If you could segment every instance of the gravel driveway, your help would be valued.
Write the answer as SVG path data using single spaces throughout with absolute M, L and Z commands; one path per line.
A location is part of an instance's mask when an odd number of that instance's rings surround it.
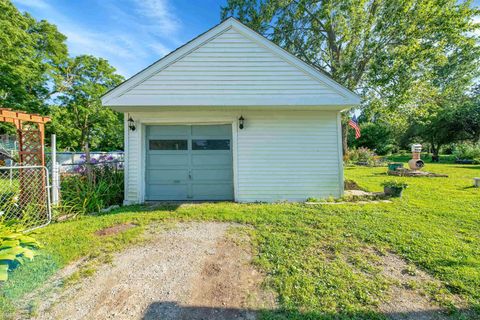
M 227 231 L 232 225 L 224 223 L 182 223 L 171 229 L 155 235 L 153 240 L 141 246 L 131 248 L 114 256 L 113 263 L 101 266 L 94 275 L 83 280 L 79 283 L 62 291 L 53 297 L 47 298 L 37 307 L 37 319 L 233 319 L 254 319 L 258 308 L 265 307 L 270 308 L 274 305 L 272 296 L 258 289 L 263 277 L 251 265 L 251 255 L 248 239 L 244 238 L 234 242 Z

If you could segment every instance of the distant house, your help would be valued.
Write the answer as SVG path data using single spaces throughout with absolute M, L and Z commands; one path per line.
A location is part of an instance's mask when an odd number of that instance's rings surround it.
M 242 202 L 302 201 L 309 197 L 341 196 L 343 192 L 343 175 L 340 112 L 360 103 L 359 97 L 318 70 L 295 57 L 233 18 L 229 18 L 148 67 L 103 96 L 102 104 L 125 114 L 125 203 L 161 200 L 232 200 Z
M 13 159 L 13 153 L 17 150 L 16 137 L 11 135 L 3 134 L 1 135 L 0 136 L 0 160 L 4 161 L 8 159 Z

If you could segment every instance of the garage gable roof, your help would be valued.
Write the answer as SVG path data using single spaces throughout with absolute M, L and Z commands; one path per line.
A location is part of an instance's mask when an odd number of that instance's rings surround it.
M 322 72 L 304 62 L 233 18 L 229 18 L 182 46 L 138 73 L 105 94 L 102 98 L 103 105 L 112 107 L 120 111 L 132 110 L 141 106 L 281 106 L 352 106 L 360 104 L 360 99 L 356 94 L 339 84 Z

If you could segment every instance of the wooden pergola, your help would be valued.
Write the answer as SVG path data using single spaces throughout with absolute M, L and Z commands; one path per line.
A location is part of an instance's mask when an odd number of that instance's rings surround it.
M 0 122 L 13 123 L 17 130 L 20 163 L 29 166 L 36 165 L 45 166 L 45 154 L 44 150 L 45 142 L 45 124 L 51 120 L 50 118 L 36 114 L 31 114 L 21 111 L 17 111 L 6 108 L 0 108 Z M 33 123 L 36 126 L 32 126 Z

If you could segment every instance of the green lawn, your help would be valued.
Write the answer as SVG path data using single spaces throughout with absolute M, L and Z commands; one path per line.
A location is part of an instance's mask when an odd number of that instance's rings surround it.
M 371 264 L 372 257 L 368 252 L 368 247 L 382 251 L 391 250 L 440 280 L 443 285 L 421 288 L 426 294 L 437 300 L 438 304 L 451 308 L 453 318 L 463 318 L 451 305 L 452 294 L 458 294 L 468 302 L 468 308 L 480 314 L 480 190 L 472 187 L 472 178 L 480 175 L 480 166 L 466 166 L 451 164 L 427 164 L 426 171 L 449 174 L 449 178 L 396 178 L 409 184 L 403 198 L 395 199 L 393 203 L 325 205 L 309 206 L 301 204 L 248 204 L 220 203 L 181 207 L 167 206 L 152 211 L 140 206 L 125 207 L 113 213 L 96 217 L 87 217 L 74 221 L 54 224 L 38 231 L 35 235 L 45 246 L 40 255 L 32 262 L 16 270 L 2 289 L 4 296 L 0 301 L 0 305 L 7 313 L 28 292 L 43 283 L 60 268 L 86 255 L 94 261 L 105 261 L 109 254 L 135 242 L 142 241 L 142 232 L 151 222 L 159 221 L 202 220 L 233 221 L 254 226 L 252 234 L 256 251 L 256 264 L 268 274 L 266 285 L 277 291 L 282 312 L 265 312 L 265 319 L 352 319 L 383 319 L 383 315 L 377 311 L 379 302 L 387 298 L 389 284 Z M 362 187 L 372 191 L 381 191 L 380 183 L 390 178 L 385 175 L 385 168 L 348 167 L 345 171 L 346 178 L 354 180 Z M 94 235 L 94 231 L 122 222 L 135 222 L 138 226 L 121 234 L 101 239 Z

